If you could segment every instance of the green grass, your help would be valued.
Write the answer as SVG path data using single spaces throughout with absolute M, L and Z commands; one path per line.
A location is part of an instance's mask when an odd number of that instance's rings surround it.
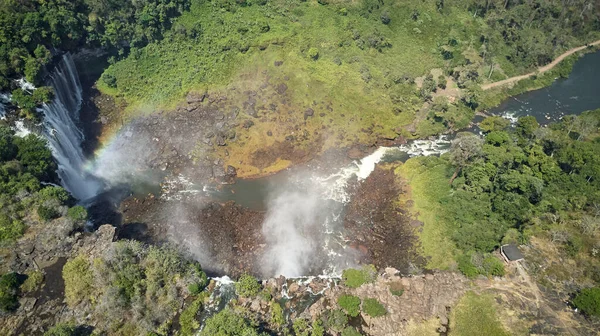
M 431 269 L 448 269 L 454 262 L 456 249 L 450 237 L 451 229 L 451 224 L 445 216 L 445 211 L 441 200 L 450 194 L 451 188 L 448 181 L 452 173 L 452 168 L 442 159 L 435 157 L 419 157 L 410 159 L 396 170 L 396 174 L 407 180 L 410 187 L 410 198 L 413 202 L 412 211 L 424 225 L 419 235 L 422 246 L 422 254 L 429 258 L 427 267 Z
M 344 145 L 349 142 L 373 140 L 377 136 L 393 137 L 399 127 L 410 124 L 423 102 L 415 95 L 416 85 L 393 84 L 392 78 L 403 76 L 414 78 L 428 73 L 432 69 L 446 66 L 438 46 L 447 43 L 449 34 L 460 41 L 458 49 L 477 47 L 478 42 L 470 39 L 485 26 L 482 21 L 457 8 L 441 13 L 437 9 L 434 1 L 418 2 L 403 1 L 373 9 L 371 14 L 362 2 L 341 1 L 322 6 L 315 1 L 297 2 L 282 0 L 269 1 L 265 6 L 253 5 L 242 7 L 225 5 L 223 1 L 193 1 L 190 10 L 175 21 L 172 31 L 161 41 L 131 53 L 128 57 L 110 66 L 104 74 L 116 77 L 117 87 L 111 88 L 101 80 L 97 84 L 102 91 L 125 100 L 128 106 L 127 113 L 149 113 L 160 108 L 171 108 L 191 90 L 224 91 L 235 86 L 239 93 L 257 86 L 268 78 L 271 83 L 278 83 L 287 77 L 289 109 L 302 111 L 316 101 L 331 105 L 334 110 L 308 130 L 319 130 L 322 124 L 328 126 L 332 135 L 324 146 Z M 377 38 L 389 42 L 390 47 L 375 48 L 368 45 Z M 380 16 L 383 11 L 390 13 L 391 21 L 388 25 L 381 23 Z M 238 97 L 228 90 L 227 97 L 241 105 L 242 96 Z M 346 143 L 335 143 L 338 134 L 349 135 Z M 316 61 L 308 55 L 311 48 L 317 49 L 319 56 Z M 414 9 L 420 13 L 418 20 L 410 19 Z M 278 68 L 272 64 L 282 59 L 285 63 Z M 194 29 L 202 33 L 193 38 L 190 32 Z M 346 7 L 346 16 L 340 12 Z
M 502 325 L 498 318 L 495 307 L 494 301 L 492 296 L 484 294 L 478 295 L 472 292 L 467 292 L 452 311 L 450 319 L 450 335 L 455 336 L 477 336 L 481 335 L 492 336 L 509 336 L 510 334 Z

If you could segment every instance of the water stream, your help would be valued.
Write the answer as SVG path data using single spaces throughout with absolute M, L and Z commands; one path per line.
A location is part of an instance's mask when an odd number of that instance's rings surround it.
M 82 94 L 82 89 L 72 57 L 67 52 L 63 57 L 50 77 L 50 83 L 54 91 L 55 97 L 51 103 L 43 105 L 38 111 L 44 115 L 43 122 L 43 132 L 50 146 L 58 165 L 58 174 L 64 187 L 76 198 L 83 201 L 91 198 L 97 195 L 101 189 L 101 182 L 93 176 L 87 173 L 84 168 L 86 159 L 83 153 L 82 146 L 84 135 L 80 127 L 79 115 L 83 99 Z

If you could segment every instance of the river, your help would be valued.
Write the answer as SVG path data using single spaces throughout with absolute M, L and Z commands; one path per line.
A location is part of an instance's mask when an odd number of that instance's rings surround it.
M 517 117 L 529 115 L 536 117 L 539 123 L 544 124 L 557 121 L 565 115 L 574 114 L 579 114 L 585 111 L 600 108 L 600 50 L 583 56 L 576 62 L 569 77 L 565 79 L 561 78 L 556 80 L 551 86 L 537 90 L 527 92 L 508 99 L 497 107 L 490 110 L 491 114 Z

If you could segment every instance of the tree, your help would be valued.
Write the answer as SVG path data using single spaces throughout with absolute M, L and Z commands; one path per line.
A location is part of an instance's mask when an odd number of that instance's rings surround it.
M 485 132 L 502 131 L 504 131 L 510 125 L 510 121 L 506 119 L 499 116 L 489 116 L 491 117 L 486 117 L 480 124 L 480 129 Z
M 18 306 L 18 300 L 17 296 L 19 283 L 17 276 L 15 272 L 5 274 L 0 277 L 0 310 L 5 312 L 9 312 L 15 310 Z
M 337 301 L 340 307 L 344 309 L 349 316 L 354 317 L 358 316 L 360 312 L 360 306 L 361 302 L 360 298 L 357 297 L 352 295 L 347 295 L 345 294 L 338 297 Z
M 240 277 L 239 281 L 235 283 L 236 292 L 239 296 L 246 297 L 252 297 L 257 295 L 261 289 L 261 285 L 256 278 L 248 274 L 245 274 Z
M 257 336 L 259 335 L 255 328 L 243 317 L 229 308 L 225 308 L 224 310 L 206 320 L 205 326 L 200 333 L 200 336 L 236 336 L 240 335 L 247 336 Z
M 478 136 L 470 134 L 468 135 L 461 135 L 452 141 L 450 150 L 449 151 L 449 157 L 450 161 L 456 168 L 454 173 L 449 182 L 451 184 L 465 166 L 474 158 L 481 154 L 483 142 Z
M 14 159 L 17 153 L 17 148 L 13 142 L 14 132 L 10 128 L 6 126 L 0 125 L 0 162 L 4 161 L 8 161 Z
M 78 336 L 77 329 L 74 325 L 70 324 L 61 323 L 54 326 L 44 333 L 44 336 Z
M 595 287 L 591 288 L 586 288 L 581 290 L 573 300 L 573 305 L 579 309 L 585 314 L 591 316 L 600 316 L 600 287 Z

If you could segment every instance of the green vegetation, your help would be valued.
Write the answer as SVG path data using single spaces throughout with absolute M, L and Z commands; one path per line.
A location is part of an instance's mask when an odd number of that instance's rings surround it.
M 258 336 L 259 334 L 251 323 L 241 315 L 230 308 L 226 308 L 206 321 L 204 329 L 200 332 L 200 336 L 212 336 L 216 335 L 221 336 L 235 336 L 239 335 L 250 336 Z
M 0 38 L 3 42 L 0 52 L 0 91 L 9 87 L 9 79 L 24 74 L 27 79 L 36 84 L 40 83 L 45 72 L 45 66 L 52 60 L 52 54 L 49 49 L 76 50 L 83 44 L 113 48 L 120 56 L 125 53 L 124 40 L 130 48 L 138 48 L 161 38 L 164 32 L 171 27 L 171 18 L 178 15 L 190 5 L 188 0 L 159 0 L 132 2 L 108 2 L 89 0 L 62 1 L 58 0 L 22 2 L 3 0 L 0 15 Z
M 103 326 L 98 326 L 114 333 L 121 332 L 138 334 L 168 330 L 171 320 L 183 302 L 184 297 L 177 294 L 190 284 L 204 281 L 205 276 L 196 263 L 185 260 L 174 248 L 167 246 L 156 247 L 152 246 L 147 247 L 136 241 L 120 241 L 115 243 L 99 258 L 92 261 L 81 255 L 67 262 L 63 269 L 63 277 L 65 281 L 65 294 L 68 305 L 74 306 L 83 301 L 92 303 L 93 314 L 103 317 Z M 123 316 L 132 316 L 124 321 Z M 193 323 L 189 326 L 193 329 Z
M 595 287 L 591 288 L 586 288 L 581 290 L 573 300 L 573 305 L 579 309 L 585 314 L 591 316 L 600 316 L 600 287 Z
M 309 325 L 306 319 L 298 318 L 293 321 L 292 331 L 293 330 L 295 336 L 309 336 L 311 335 Z
M 71 324 L 62 323 L 54 326 L 44 333 L 44 336 L 77 336 L 81 334 L 77 332 L 77 328 L 75 325 Z
M 473 278 L 478 275 L 491 276 L 503 276 L 505 273 L 503 261 L 491 254 L 483 254 L 472 252 L 461 255 L 457 258 L 458 268 L 460 271 L 468 277 Z
M 323 336 L 325 333 L 325 331 L 322 320 L 318 318 L 312 323 L 312 332 L 311 336 Z
M 362 307 L 363 312 L 372 317 L 378 317 L 383 316 L 387 314 L 387 310 L 385 308 L 377 299 L 371 298 L 367 298 L 363 300 Z
M 342 331 L 341 335 L 344 336 L 360 336 L 361 334 L 353 327 L 348 326 Z
M 285 324 L 285 319 L 284 315 L 283 310 L 280 304 L 276 302 L 271 302 L 271 324 L 277 328 L 279 328 Z
M 18 306 L 18 297 L 17 297 L 19 286 L 19 282 L 17 276 L 17 274 L 13 272 L 14 273 L 8 273 L 0 276 L 0 311 L 5 312 L 9 312 L 15 310 Z
M 36 209 L 40 219 L 47 221 L 61 216 L 58 210 L 60 206 L 72 204 L 73 200 L 63 188 L 51 186 L 43 186 L 41 182 L 57 182 L 56 167 L 51 152 L 46 146 L 45 141 L 33 135 L 22 138 L 16 137 L 11 129 L 0 124 L 0 245 L 11 244 L 23 234 L 28 226 L 38 222 L 30 216 L 32 209 Z
M 65 284 L 65 295 L 67 304 L 71 306 L 75 306 L 81 301 L 90 298 L 93 288 L 93 276 L 89 262 L 85 257 L 80 255 L 80 256 L 68 261 L 63 268 L 62 274 Z
M 377 275 L 377 271 L 373 265 L 366 265 L 361 269 L 345 269 L 342 274 L 343 284 L 351 288 L 357 288 L 366 283 L 371 283 L 376 279 Z
M 203 303 L 206 298 L 206 295 L 199 295 L 194 301 L 185 308 L 181 314 L 179 318 L 180 329 L 178 335 L 185 336 L 189 336 L 194 335 L 196 330 L 200 329 L 200 324 L 196 318 L 198 313 L 201 309 Z
M 335 309 L 337 310 L 332 310 L 327 312 L 326 325 L 329 328 L 335 331 L 340 332 L 347 326 L 348 322 L 348 316 L 344 312 L 344 311 L 340 309 Z
M 577 54 L 568 57 L 562 61 L 552 69 L 542 74 L 518 81 L 513 85 L 509 87 L 505 86 L 483 91 L 478 91 L 477 94 L 478 95 L 477 99 L 480 109 L 488 109 L 497 106 L 503 101 L 512 96 L 515 96 L 528 91 L 542 88 L 550 85 L 558 78 L 567 78 L 569 75 L 575 62 L 578 58 Z
M 360 313 L 360 306 L 361 302 L 360 298 L 357 297 L 352 295 L 348 295 L 344 294 L 345 295 L 340 295 L 337 300 L 338 303 L 341 308 L 344 309 L 349 316 L 354 317 L 358 316 Z
M 252 297 L 256 296 L 260 292 L 261 288 L 260 284 L 256 278 L 248 274 L 245 274 L 240 277 L 239 281 L 235 284 L 236 289 L 236 293 L 240 296 L 245 297 Z
M 77 221 L 83 221 L 87 220 L 88 214 L 86 209 L 82 206 L 75 206 L 68 209 L 67 216 L 71 219 Z
M 425 158 L 411 159 L 401 169 L 410 183 L 412 196 L 424 222 L 424 228 L 421 236 L 425 254 L 432 256 L 432 260 L 448 262 L 449 252 L 435 251 L 435 242 L 441 242 L 450 251 L 459 250 L 457 261 L 460 270 L 472 277 L 478 274 L 493 275 L 502 275 L 504 271 L 500 262 L 492 256 L 486 254 L 497 248 L 503 241 L 521 241 L 544 218 L 554 218 L 558 216 L 575 216 L 582 227 L 587 227 L 588 233 L 595 232 L 593 207 L 600 202 L 599 184 L 600 180 L 600 148 L 597 140 L 600 121 L 600 110 L 585 113 L 578 117 L 570 116 L 548 128 L 540 128 L 533 117 L 524 117 L 519 120 L 514 130 L 506 130 L 495 120 L 484 121 L 490 127 L 482 142 L 475 136 L 460 136 L 453 142 L 450 152 L 441 158 Z M 593 242 L 573 234 L 562 235 L 564 251 L 575 255 L 593 246 Z M 550 234 L 556 229 L 549 223 L 540 228 Z M 437 267 L 441 264 L 429 262 Z
M 456 307 L 451 311 L 450 324 L 451 335 L 464 336 L 488 335 L 491 336 L 506 336 L 510 335 L 504 328 L 496 315 L 496 311 L 493 298 L 488 295 L 478 295 L 472 292 L 467 292 L 461 299 Z
M 439 158 L 430 156 L 431 157 L 418 157 L 409 159 L 406 163 L 398 168 L 396 174 L 407 180 L 410 187 L 410 195 L 406 195 L 413 201 L 412 211 L 418 214 L 418 219 L 423 223 L 423 227 L 419 235 L 422 247 L 422 254 L 428 257 L 427 267 L 431 269 L 448 269 L 452 265 L 456 252 L 456 248 L 452 241 L 448 238 L 451 234 L 451 223 L 442 201 L 446 199 L 452 190 L 447 181 L 453 170 L 447 161 Z
M 26 274 L 27 276 L 26 280 L 21 284 L 20 288 L 21 292 L 27 293 L 29 292 L 33 292 L 40 288 L 44 280 L 44 274 L 40 271 L 31 271 Z

